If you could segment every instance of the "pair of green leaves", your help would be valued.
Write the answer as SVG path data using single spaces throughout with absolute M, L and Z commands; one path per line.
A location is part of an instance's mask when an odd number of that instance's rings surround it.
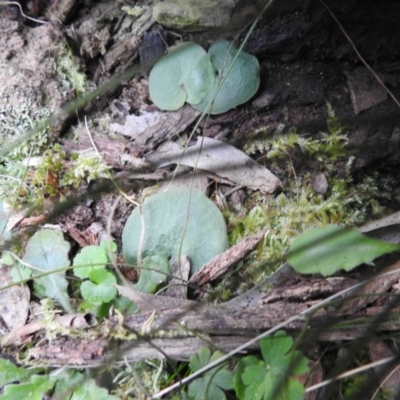
M 237 397 L 241 400 L 303 400 L 305 391 L 303 385 L 292 377 L 294 375 L 300 375 L 308 372 L 308 360 L 298 351 L 292 351 L 293 339 L 283 331 L 279 331 L 272 337 L 268 337 L 261 340 L 260 344 L 263 360 L 261 360 L 254 356 L 249 356 L 242 358 L 239 362 L 235 372 L 234 385 Z
M 75 370 L 69 369 L 60 370 L 55 374 L 38 375 L 38 371 L 17 367 L 8 360 L 0 359 L 0 387 L 4 389 L 0 396 L 0 400 L 29 399 L 36 400 L 40 400 L 50 395 L 54 398 L 68 398 L 72 400 L 119 400 L 116 396 L 110 395 L 106 389 L 98 387 L 95 381 L 86 377 L 81 373 Z M 14 385 L 13 382 L 20 382 Z
M 110 271 L 106 270 L 106 265 L 110 263 L 108 251 L 116 252 L 116 245 L 107 241 L 102 241 L 99 247 L 94 245 L 85 247 L 78 253 L 73 262 L 74 268 L 74 275 L 84 280 L 81 285 L 81 293 L 83 298 L 89 303 L 95 306 L 100 306 L 101 304 L 111 302 L 117 295 L 117 291 L 115 285 L 117 282 L 115 275 Z
M 252 355 L 241 358 L 237 366 L 233 378 L 231 372 L 227 369 L 227 365 L 218 366 L 208 371 L 201 377 L 189 384 L 188 392 L 189 398 L 196 400 L 205 399 L 211 399 L 226 400 L 224 391 L 234 389 L 239 400 L 302 400 L 305 392 L 303 385 L 292 376 L 308 373 L 308 360 L 298 351 L 292 349 L 294 340 L 283 331 L 279 331 L 272 337 L 268 337 L 261 340 L 260 344 L 263 360 Z M 193 372 L 201 369 L 221 357 L 222 353 L 218 351 L 212 354 L 209 349 L 203 348 L 195 355 L 190 358 L 189 366 Z
M 149 77 L 149 91 L 151 99 L 162 110 L 176 110 L 180 108 L 187 102 L 200 111 L 215 114 L 220 114 L 248 101 L 257 92 L 260 82 L 258 61 L 254 56 L 239 50 L 227 41 L 219 41 L 209 48 L 208 53 L 200 46 L 192 42 L 185 42 L 176 46 L 153 67 Z

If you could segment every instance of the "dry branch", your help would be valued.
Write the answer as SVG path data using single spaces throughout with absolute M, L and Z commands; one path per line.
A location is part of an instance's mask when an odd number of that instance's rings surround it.
M 275 327 L 293 317 L 299 316 L 286 325 L 285 329 L 294 333 L 306 329 L 304 340 L 323 341 L 353 340 L 362 337 L 367 330 L 371 334 L 400 329 L 400 321 L 398 317 L 400 309 L 398 296 L 388 297 L 385 292 L 372 304 L 366 305 L 353 313 L 338 315 L 337 310 L 341 307 L 341 302 L 326 305 L 308 316 L 300 315 L 330 296 L 348 289 L 355 281 L 346 278 L 322 279 L 307 279 L 299 277 L 292 287 L 286 283 L 285 290 L 275 288 L 250 307 L 225 305 L 215 305 L 192 302 L 173 309 L 167 307 L 156 311 L 152 310 L 124 317 L 122 322 L 118 317 L 113 317 L 101 327 L 90 328 L 85 338 L 79 339 L 62 336 L 51 342 L 44 340 L 29 352 L 30 357 L 47 365 L 71 365 L 90 366 L 127 359 L 131 361 L 167 357 L 177 360 L 186 360 L 200 348 L 206 346 L 213 347 L 228 352 L 254 338 L 263 332 Z M 118 332 L 124 332 L 125 336 L 135 334 L 138 338 L 122 341 L 111 339 Z M 164 305 L 168 304 L 168 298 L 160 296 L 153 296 L 156 304 L 163 300 Z M 80 357 L 76 357 L 76 352 L 71 352 L 75 347 L 80 349 Z M 347 302 L 352 300 L 344 296 L 340 299 Z M 86 338 L 93 331 L 91 341 Z M 96 337 L 94 332 L 104 332 Z M 251 345 L 248 350 L 255 349 Z M 71 360 L 71 354 L 75 355 Z

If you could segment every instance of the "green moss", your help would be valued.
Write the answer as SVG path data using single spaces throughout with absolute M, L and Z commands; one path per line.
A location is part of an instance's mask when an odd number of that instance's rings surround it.
M 35 126 L 39 126 L 48 119 L 51 114 L 51 110 L 34 105 L 30 99 L 25 97 L 21 94 L 21 99 L 18 106 L 8 104 L 9 100 L 2 90 L 0 90 L 0 147 L 5 144 L 10 145 L 15 141 L 16 143 L 30 130 Z M 33 136 L 19 145 L 8 154 L 6 159 L 2 158 L 0 161 L 4 162 L 13 161 L 20 161 L 29 156 L 35 156 L 41 153 L 47 147 L 49 140 L 49 128 L 38 129 Z M 4 173 L 4 169 L 0 169 L 0 173 Z
M 78 187 L 84 180 L 88 183 L 93 180 L 101 178 L 107 178 L 108 176 L 109 167 L 105 164 L 101 157 L 96 154 L 90 155 L 78 155 L 74 160 L 71 166 L 66 172 L 60 182 L 61 186 L 67 186 Z
M 60 49 L 59 55 L 56 61 L 56 70 L 57 74 L 61 79 L 64 83 L 67 88 L 72 87 L 78 97 L 82 94 L 86 92 L 88 88 L 88 83 L 86 75 L 80 71 L 79 66 L 71 50 L 67 45 L 63 45 Z
M 381 215 L 385 209 L 384 204 L 393 197 L 393 191 L 396 186 L 395 179 L 380 176 L 376 171 L 367 176 L 360 182 L 354 182 L 350 172 L 354 157 L 347 152 L 346 145 L 348 140 L 344 130 L 335 116 L 330 106 L 328 106 L 328 133 L 323 133 L 317 138 L 304 137 L 293 131 L 286 134 L 279 133 L 270 138 L 250 143 L 246 148 L 247 153 L 267 155 L 269 167 L 273 162 L 273 168 L 282 171 L 283 189 L 276 197 L 259 193 L 250 193 L 243 212 L 239 215 L 229 208 L 225 208 L 224 215 L 228 225 L 230 244 L 236 244 L 245 237 L 256 233 L 263 229 L 268 229 L 264 239 L 252 254 L 247 258 L 239 272 L 224 280 L 217 288 L 218 295 L 226 299 L 231 295 L 241 293 L 271 273 L 286 260 L 286 253 L 293 239 L 310 227 L 316 227 L 328 224 L 338 224 L 346 226 L 358 226 L 373 218 Z M 311 186 L 312 177 L 310 172 L 297 172 L 291 155 L 297 151 L 307 157 L 307 165 L 312 165 L 314 170 L 324 173 L 329 183 L 328 192 L 324 195 L 316 193 Z M 338 161 L 343 167 L 340 172 L 337 167 Z
M 9 160 L 4 163 L 3 170 L 3 175 L 0 173 L 0 199 L 9 202 L 12 198 L 15 207 L 28 205 L 41 207 L 45 199 L 53 199 L 62 197 L 78 187 L 83 183 L 88 183 L 93 180 L 108 177 L 108 167 L 98 155 L 94 154 L 72 154 L 69 158 L 58 144 L 49 147 L 49 148 L 42 153 L 41 157 L 37 159 L 36 165 L 28 167 L 21 162 L 16 160 Z
M 288 133 L 283 133 L 279 130 L 272 133 L 270 138 L 252 141 L 245 146 L 245 150 L 247 154 L 261 153 L 267 158 L 269 163 L 274 160 L 279 160 L 290 161 L 290 155 L 294 149 L 298 150 L 304 155 L 321 162 L 327 162 L 331 166 L 339 157 L 348 156 L 348 150 L 346 146 L 348 142 L 348 138 L 344 130 L 345 129 L 340 123 L 332 109 L 329 102 L 327 106 L 328 112 L 328 120 L 327 120 L 329 132 L 320 134 L 320 138 L 314 138 L 299 134 L 293 129 Z M 258 133 L 263 132 L 264 136 L 269 134 L 267 130 L 261 129 Z

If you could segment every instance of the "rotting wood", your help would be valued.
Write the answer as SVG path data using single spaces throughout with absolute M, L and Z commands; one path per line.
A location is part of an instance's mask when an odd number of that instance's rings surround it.
M 377 300 L 376 293 L 383 293 L 389 290 L 394 284 L 400 280 L 400 261 L 398 261 L 383 270 L 380 275 L 368 282 L 352 291 L 350 295 L 353 297 L 343 304 L 337 311 L 338 315 L 349 315 L 363 308 Z
M 303 279 L 304 291 L 299 283 L 289 291 L 289 298 L 266 304 L 267 296 L 260 300 L 257 305 L 249 307 L 214 305 L 194 302 L 180 308 L 148 311 L 142 313 L 125 316 L 121 326 L 121 319 L 112 316 L 106 325 L 109 332 L 123 331 L 127 335 L 141 332 L 140 339 L 104 341 L 104 329 L 93 328 L 93 340 L 101 342 L 104 346 L 96 347 L 96 351 L 86 344 L 87 339 L 83 339 L 61 337 L 51 342 L 44 341 L 29 352 L 30 359 L 52 366 L 69 365 L 93 366 L 103 363 L 121 361 L 125 358 L 131 361 L 168 357 L 175 360 L 186 360 L 201 347 L 208 346 L 217 348 L 223 351 L 229 351 L 243 344 L 262 333 L 295 316 L 300 316 L 288 324 L 284 329 L 294 333 L 306 329 L 304 341 L 327 341 L 354 340 L 365 335 L 366 329 L 372 335 L 387 331 L 400 330 L 400 306 L 396 304 L 388 310 L 386 308 L 390 301 L 384 292 L 376 303 L 348 315 L 337 315 L 338 303 L 321 308 L 308 318 L 298 315 L 306 311 L 334 293 L 338 293 L 349 286 L 350 282 L 346 279 L 337 280 L 329 291 L 324 284 L 322 292 L 310 294 L 310 287 L 321 285 L 321 280 Z M 80 346 L 82 353 L 80 359 L 75 356 L 71 359 L 68 351 L 58 351 L 61 347 L 68 349 L 75 346 Z M 152 296 L 161 302 L 163 296 Z M 96 330 L 100 332 L 98 340 L 95 336 Z M 319 300 L 303 300 L 311 297 Z M 85 354 L 85 347 L 91 352 Z M 380 322 L 373 322 L 378 317 Z M 293 295 L 295 288 L 297 295 Z M 382 317 L 384 311 L 388 312 Z M 349 300 L 344 297 L 343 301 Z
M 246 238 L 239 243 L 230 248 L 222 254 L 215 257 L 206 264 L 189 279 L 188 283 L 191 284 L 203 285 L 210 281 L 214 280 L 225 273 L 230 268 L 247 255 L 250 251 L 254 250 L 255 246 L 263 239 L 266 231 L 264 230 L 252 236 Z
M 59 22 L 63 23 L 67 22 L 68 18 L 70 17 L 80 4 L 83 0 L 55 0 L 49 8 L 46 13 L 46 17 L 50 20 L 54 22 Z
M 138 58 L 138 51 L 139 41 L 136 36 L 133 35 L 126 38 L 122 41 L 110 48 L 104 56 L 104 62 L 103 73 L 115 69 L 114 73 L 121 73 L 125 71 L 128 67 L 132 66 L 134 61 Z
M 180 133 L 182 133 L 201 113 L 188 105 L 187 105 L 182 108 L 169 115 L 169 118 L 161 121 L 147 129 L 136 138 L 134 140 L 135 145 L 148 147 L 147 151 L 153 150 L 158 145 L 165 140 L 178 138 Z
M 114 167 L 119 168 L 124 165 L 121 161 L 121 155 L 125 153 L 135 155 L 139 154 L 141 150 L 127 141 L 122 137 L 117 140 L 106 136 L 106 135 L 96 132 L 90 132 L 97 149 L 106 163 Z M 79 128 L 77 132 L 79 139 L 79 143 L 61 139 L 62 149 L 69 153 L 74 152 L 88 150 L 92 150 L 94 151 L 92 143 L 88 134 L 85 128 Z

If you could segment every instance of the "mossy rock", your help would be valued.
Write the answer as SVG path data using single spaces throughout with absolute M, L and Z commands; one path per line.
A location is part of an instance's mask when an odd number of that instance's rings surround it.
M 180 30 L 193 31 L 205 30 L 205 29 L 222 27 L 228 24 L 234 8 L 235 1 L 231 0 L 216 1 L 214 0 L 166 0 L 155 5 L 153 9 L 153 16 L 156 21 L 162 25 L 171 28 Z

